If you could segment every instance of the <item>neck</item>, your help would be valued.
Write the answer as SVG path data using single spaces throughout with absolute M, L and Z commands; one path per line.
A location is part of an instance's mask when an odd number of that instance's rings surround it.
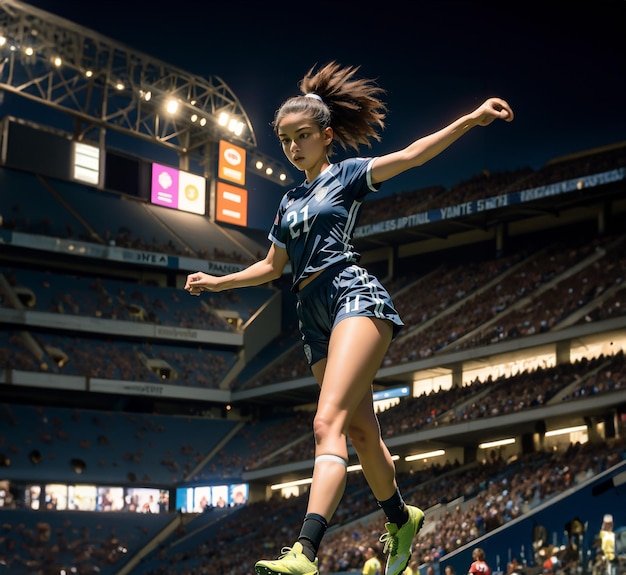
M 319 176 L 323 171 L 329 167 L 330 162 L 326 156 L 325 158 L 310 169 L 305 170 L 306 180 L 309 183 Z

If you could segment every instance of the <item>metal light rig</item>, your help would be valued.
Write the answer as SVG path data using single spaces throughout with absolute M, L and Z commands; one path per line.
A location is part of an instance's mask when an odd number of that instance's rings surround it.
M 0 0 L 0 91 L 15 94 L 68 114 L 73 118 L 73 135 L 76 140 L 91 139 L 104 145 L 106 128 L 167 147 L 178 152 L 182 169 L 187 168 L 190 157 L 196 157 L 206 166 L 217 141 L 225 139 L 248 150 L 248 166 L 262 176 L 283 186 L 294 182 L 283 165 L 259 151 L 251 122 L 240 102 L 223 80 L 215 76 L 203 78 L 144 54 L 91 30 L 17 0 Z M 254 167 L 263 164 L 262 171 Z

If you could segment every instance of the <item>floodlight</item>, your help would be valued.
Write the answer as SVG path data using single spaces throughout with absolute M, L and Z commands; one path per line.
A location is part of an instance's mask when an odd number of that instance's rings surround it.
M 445 454 L 445 450 L 441 449 L 407 456 L 403 459 L 408 462 L 418 460 L 422 460 L 435 457 L 441 456 Z
M 497 440 L 489 442 L 485 442 L 478 445 L 478 448 L 483 449 L 487 449 L 515 443 L 515 438 L 506 438 L 508 439 Z
M 178 102 L 174 99 L 169 99 L 166 104 L 166 109 L 168 113 L 173 115 L 177 112 L 178 108 Z
M 572 433 L 584 431 L 587 429 L 587 425 L 578 425 L 576 426 L 566 427 L 545 432 L 545 437 L 550 437 Z

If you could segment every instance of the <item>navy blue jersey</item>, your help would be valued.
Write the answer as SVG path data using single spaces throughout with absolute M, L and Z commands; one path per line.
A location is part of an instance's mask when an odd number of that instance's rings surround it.
M 352 158 L 331 165 L 310 183 L 305 182 L 289 191 L 282 197 L 269 237 L 272 242 L 286 250 L 291 263 L 294 288 L 304 279 L 316 272 L 342 262 L 352 263 L 359 262 L 360 254 L 353 249 L 352 240 L 363 200 L 368 193 L 378 191 L 379 187 L 371 183 L 371 166 L 374 158 Z

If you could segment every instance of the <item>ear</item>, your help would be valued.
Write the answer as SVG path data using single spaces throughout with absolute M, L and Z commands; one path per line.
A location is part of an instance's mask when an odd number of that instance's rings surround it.
M 332 143 L 334 135 L 332 127 L 327 127 L 322 131 L 322 135 L 324 142 L 325 145 L 328 146 Z

